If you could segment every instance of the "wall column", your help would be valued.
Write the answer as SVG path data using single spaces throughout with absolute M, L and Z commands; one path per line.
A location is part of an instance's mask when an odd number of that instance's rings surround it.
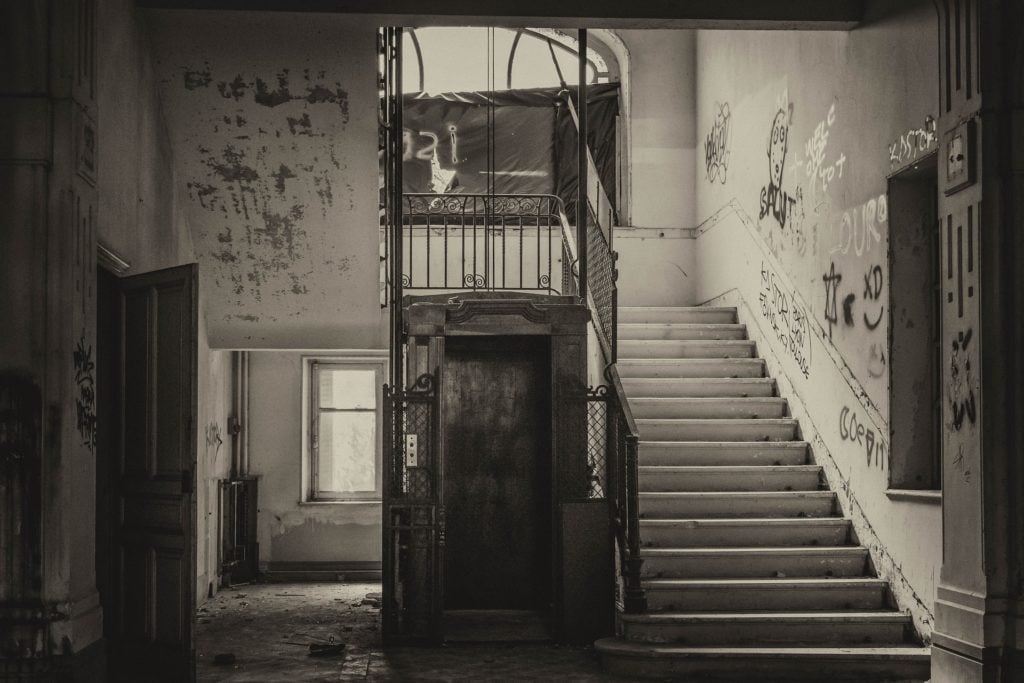
M 1024 18 L 1020 3 L 982 0 L 940 0 L 939 5 L 940 83 L 939 214 L 942 243 L 943 426 L 943 564 L 936 604 L 932 680 L 937 682 L 1006 681 L 1024 665 L 1020 611 L 1024 544 L 1022 459 L 1024 419 L 1022 401 L 1024 330 L 1019 316 L 1024 298 L 1024 223 L 1024 56 L 1019 28 Z
M 0 201 L 6 226 L 0 280 L 0 317 L 8 327 L 0 339 L 0 401 L 6 401 L 0 440 L 0 467 L 8 507 L 21 507 L 21 525 L 14 537 L 0 533 L 0 557 L 14 552 L 25 572 L 18 583 L 0 590 L 0 615 L 6 623 L 0 637 L 0 673 L 40 674 L 46 672 L 95 670 L 101 660 L 98 646 L 88 651 L 98 657 L 72 658 L 99 640 L 103 629 L 94 570 L 95 425 L 96 148 L 96 0 L 57 3 L 38 1 L 6 4 L 0 14 L 3 29 L 4 62 L 19 66 L 3 75 L 0 102 Z M 8 420 L 18 420 L 19 443 L 1 440 L 12 434 Z M 8 391 L 15 385 L 32 391 Z M 18 415 L 39 416 L 25 422 Z

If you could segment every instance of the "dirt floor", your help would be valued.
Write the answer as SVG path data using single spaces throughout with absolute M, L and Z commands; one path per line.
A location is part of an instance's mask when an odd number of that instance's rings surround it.
M 240 586 L 222 591 L 198 609 L 197 644 L 197 673 L 199 681 L 240 681 L 269 682 L 373 680 L 396 681 L 623 681 L 601 673 L 593 648 L 559 647 L 547 644 L 465 644 L 440 647 L 383 647 L 380 634 L 379 584 L 304 583 L 290 584 L 275 583 Z M 333 642 L 346 644 L 339 653 L 321 657 L 309 656 L 310 644 L 329 645 Z

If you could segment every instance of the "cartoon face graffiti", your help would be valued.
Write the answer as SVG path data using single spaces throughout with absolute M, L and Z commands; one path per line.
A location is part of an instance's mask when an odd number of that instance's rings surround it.
M 769 160 L 771 184 L 775 187 L 781 187 L 782 178 L 787 150 L 789 119 L 786 110 L 780 109 L 774 118 L 767 151 Z

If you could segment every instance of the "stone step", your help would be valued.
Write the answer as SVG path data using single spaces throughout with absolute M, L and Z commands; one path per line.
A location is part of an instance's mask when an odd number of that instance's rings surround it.
M 835 517 L 837 510 L 835 493 L 831 491 L 802 491 L 794 492 L 639 492 L 639 510 L 641 519 L 752 518 Z
M 734 378 L 728 377 L 706 378 L 681 378 L 662 377 L 660 378 L 623 378 L 622 382 L 627 396 L 631 402 L 638 398 L 687 398 L 710 397 L 774 397 L 776 389 L 774 378 Z
M 714 645 L 718 646 L 818 644 L 841 645 L 899 645 L 907 642 L 907 630 L 910 626 L 910 616 L 895 611 L 837 612 L 779 612 L 704 613 L 667 613 L 625 614 L 621 616 L 626 640 L 636 642 L 665 643 L 669 642 L 691 645 Z
M 887 585 L 884 580 L 873 578 L 826 578 L 772 579 L 656 579 L 643 582 L 649 610 L 655 611 L 702 612 L 728 612 L 770 610 L 820 611 L 829 610 L 880 610 L 886 607 Z
M 795 465 L 791 466 L 642 466 L 638 467 L 640 491 L 680 492 L 749 491 L 818 491 L 821 468 L 815 465 Z
M 818 518 L 674 519 L 641 519 L 640 524 L 640 536 L 643 547 L 788 547 L 811 546 L 840 546 L 848 544 L 851 539 L 851 524 L 847 518 Z
M 618 356 L 620 360 L 644 358 L 659 359 L 694 358 L 750 358 L 756 355 L 755 342 L 747 340 L 620 340 L 618 346 Z
M 742 358 L 738 359 L 643 359 L 621 360 L 616 364 L 622 379 L 633 378 L 763 378 L 765 374 L 765 364 L 763 359 L 755 358 Z
M 641 550 L 642 565 L 641 576 L 647 578 L 780 578 L 803 577 L 863 577 L 867 569 L 868 552 L 864 547 L 844 547 L 756 548 L 651 548 Z
M 737 320 L 736 307 L 700 307 L 619 307 L 617 313 L 617 320 L 618 324 L 629 323 L 678 323 L 701 324 L 735 324 Z
M 708 681 L 781 681 L 790 682 L 855 681 L 859 683 L 904 682 L 924 682 L 930 678 L 930 648 L 917 646 L 881 647 L 699 647 L 629 642 L 619 638 L 604 638 L 595 644 L 603 669 L 609 673 L 631 679 L 682 680 L 704 683 Z
M 694 324 L 690 323 L 624 323 L 620 321 L 618 327 L 618 338 L 620 343 L 624 340 L 657 339 L 696 340 L 719 339 L 747 339 L 746 325 L 741 324 L 717 323 Z
M 635 419 L 641 440 L 649 441 L 792 441 L 796 436 L 797 420 L 785 419 Z
M 798 465 L 807 463 L 808 443 L 800 441 L 774 442 L 693 442 L 641 441 L 639 449 L 639 463 L 644 466 L 671 465 L 747 466 L 762 465 Z
M 746 398 L 691 398 L 629 398 L 629 405 L 635 418 L 718 419 L 740 419 L 779 418 L 784 417 L 787 411 L 787 403 L 785 399 L 774 397 Z

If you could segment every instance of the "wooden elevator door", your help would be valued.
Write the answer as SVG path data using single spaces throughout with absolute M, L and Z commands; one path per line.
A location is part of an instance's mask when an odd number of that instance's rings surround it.
M 551 484 L 550 342 L 544 337 L 449 337 L 446 341 L 442 402 L 445 416 L 445 448 L 443 494 L 447 526 L 445 558 L 445 610 L 546 610 L 551 598 L 552 489 Z

